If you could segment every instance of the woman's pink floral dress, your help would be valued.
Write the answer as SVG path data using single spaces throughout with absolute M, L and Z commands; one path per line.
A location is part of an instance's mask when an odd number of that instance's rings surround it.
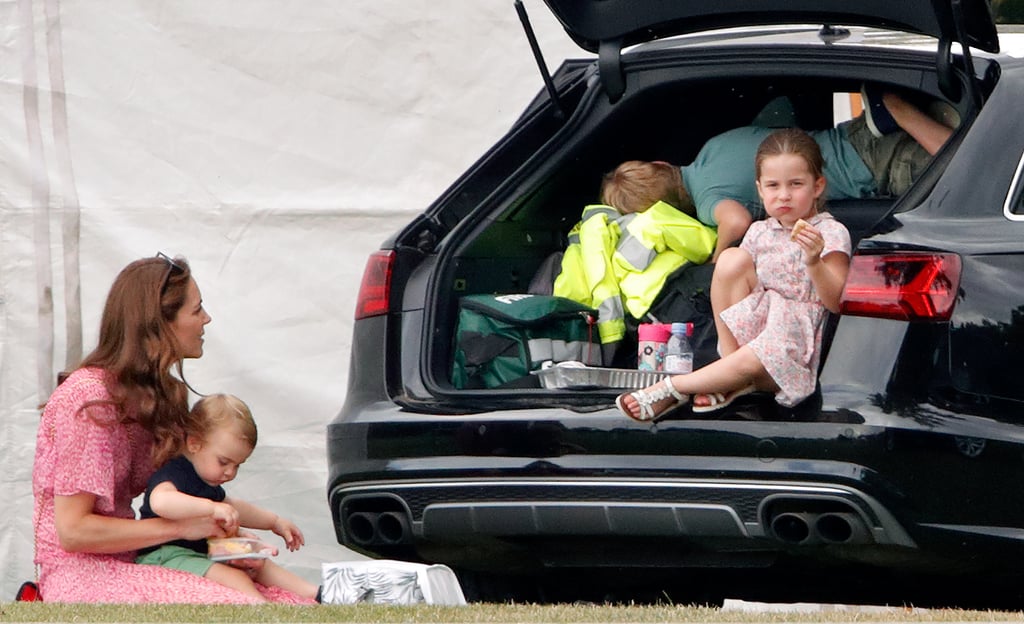
M 740 344 L 751 348 L 780 389 L 775 399 L 784 406 L 794 406 L 815 391 L 823 328 L 827 311 L 817 296 L 806 269 L 801 248 L 789 239 L 790 230 L 773 217 L 752 223 L 740 245 L 754 258 L 759 284 L 751 294 L 722 312 L 721 316 Z M 851 255 L 851 243 L 848 229 L 827 213 L 821 213 L 806 220 L 821 231 L 824 241 L 822 256 L 835 252 Z
M 135 551 L 112 554 L 69 553 L 59 545 L 54 520 L 54 497 L 88 492 L 96 496 L 95 513 L 113 517 L 135 518 L 131 500 L 142 492 L 153 469 L 150 456 L 153 440 L 151 435 L 139 425 L 118 423 L 113 407 L 95 406 L 84 412 L 78 410 L 85 402 L 109 399 L 104 382 L 104 371 L 97 369 L 79 369 L 57 388 L 45 406 L 38 431 L 33 478 L 35 539 L 40 590 L 44 601 L 61 602 L 121 603 L 254 603 L 249 596 L 192 574 L 160 567 L 134 563 Z M 259 588 L 268 599 L 278 602 L 297 603 L 313 602 L 277 588 Z

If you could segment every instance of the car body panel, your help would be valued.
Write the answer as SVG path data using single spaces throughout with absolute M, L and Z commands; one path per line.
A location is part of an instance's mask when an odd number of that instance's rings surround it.
M 577 43 L 586 50 L 596 52 L 603 41 L 615 41 L 624 46 L 669 36 L 730 27 L 802 23 L 855 25 L 889 29 L 928 35 L 937 39 L 960 41 L 951 3 L 941 0 L 903 0 L 896 2 L 885 0 L 718 0 L 711 2 L 696 0 L 638 3 L 633 0 L 545 0 L 552 11 Z M 963 33 L 971 46 L 992 52 L 998 51 L 998 38 L 988 3 L 984 0 L 970 0 L 961 4 L 967 22 Z
M 501 598 L 476 582 L 483 578 L 547 583 L 545 593 L 513 593 L 512 599 L 580 598 L 590 590 L 679 590 L 688 601 L 694 588 L 752 598 L 772 587 L 771 598 L 808 599 L 824 579 L 851 578 L 846 590 L 871 587 L 871 600 L 950 600 L 1019 581 L 1017 559 L 1024 555 L 1024 510 L 1015 494 L 1024 452 L 1024 363 L 1018 358 L 1024 286 L 1024 223 L 1008 217 L 1003 205 L 1019 195 L 1024 125 L 1012 123 L 1024 90 L 1024 64 L 1006 55 L 977 55 L 970 68 L 986 92 L 976 119 L 968 102 L 955 101 L 966 122 L 905 197 L 833 205 L 833 213 L 852 228 L 860 255 L 917 249 L 957 254 L 962 261 L 961 290 L 951 320 L 944 322 L 912 322 L 853 316 L 833 319 L 816 393 L 794 408 L 780 407 L 769 394 L 748 395 L 721 413 L 697 415 L 684 406 L 654 424 L 626 419 L 612 404 L 618 389 L 454 389 L 450 383 L 452 330 L 459 295 L 525 288 L 533 266 L 562 243 L 556 234 L 569 230 L 599 175 L 624 154 L 641 153 L 652 158 L 685 158 L 708 137 L 751 115 L 779 91 L 805 102 L 815 125 L 835 92 L 853 91 L 870 78 L 941 98 L 934 54 L 873 32 L 843 44 L 808 43 L 803 29 L 801 43 L 764 45 L 743 41 L 659 42 L 636 47 L 623 56 L 625 95 L 613 103 L 596 87 L 598 68 L 594 61 L 570 61 L 554 74 L 567 116 L 542 92 L 511 129 L 440 198 L 384 246 L 396 252 L 389 313 L 356 321 L 346 402 L 327 430 L 329 503 L 339 542 L 371 556 L 444 563 L 456 569 L 476 599 Z M 674 153 L 660 153 L 662 140 L 684 146 Z M 743 574 L 744 582 L 718 580 L 717 573 Z M 680 97 L 700 88 L 707 102 Z M 584 581 L 565 588 L 565 571 Z M 969 80 L 963 65 L 954 64 L 959 80 Z M 991 607 L 1001 596 L 983 594 Z

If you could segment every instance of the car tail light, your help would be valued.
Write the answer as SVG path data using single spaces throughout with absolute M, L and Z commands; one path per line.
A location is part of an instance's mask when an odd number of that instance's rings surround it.
M 390 284 L 395 253 L 391 251 L 377 251 L 370 256 L 365 267 L 356 304 L 355 319 L 358 320 L 387 313 L 389 309 L 390 293 Z
M 961 273 L 961 260 L 957 254 L 917 252 L 898 252 L 876 255 L 855 255 L 852 259 L 849 273 L 841 301 L 841 314 L 913 321 L 945 321 L 951 317 L 958 291 Z

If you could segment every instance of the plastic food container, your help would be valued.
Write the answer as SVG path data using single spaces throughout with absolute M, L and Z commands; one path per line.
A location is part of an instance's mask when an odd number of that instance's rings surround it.
M 627 388 L 638 389 L 653 385 L 671 373 L 659 371 L 589 367 L 577 362 L 565 362 L 544 367 L 531 373 L 538 376 L 544 388 L 570 388 L 577 389 L 600 388 Z
M 221 561 L 239 559 L 268 558 L 274 554 L 274 547 L 264 543 L 257 539 L 236 537 L 234 538 L 226 538 L 208 539 L 208 558 L 214 561 Z

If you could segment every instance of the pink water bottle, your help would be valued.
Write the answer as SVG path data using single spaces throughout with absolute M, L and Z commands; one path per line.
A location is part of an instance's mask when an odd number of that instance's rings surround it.
M 671 334 L 671 324 L 640 324 L 638 330 L 638 370 L 657 371 L 662 370 L 668 341 Z

